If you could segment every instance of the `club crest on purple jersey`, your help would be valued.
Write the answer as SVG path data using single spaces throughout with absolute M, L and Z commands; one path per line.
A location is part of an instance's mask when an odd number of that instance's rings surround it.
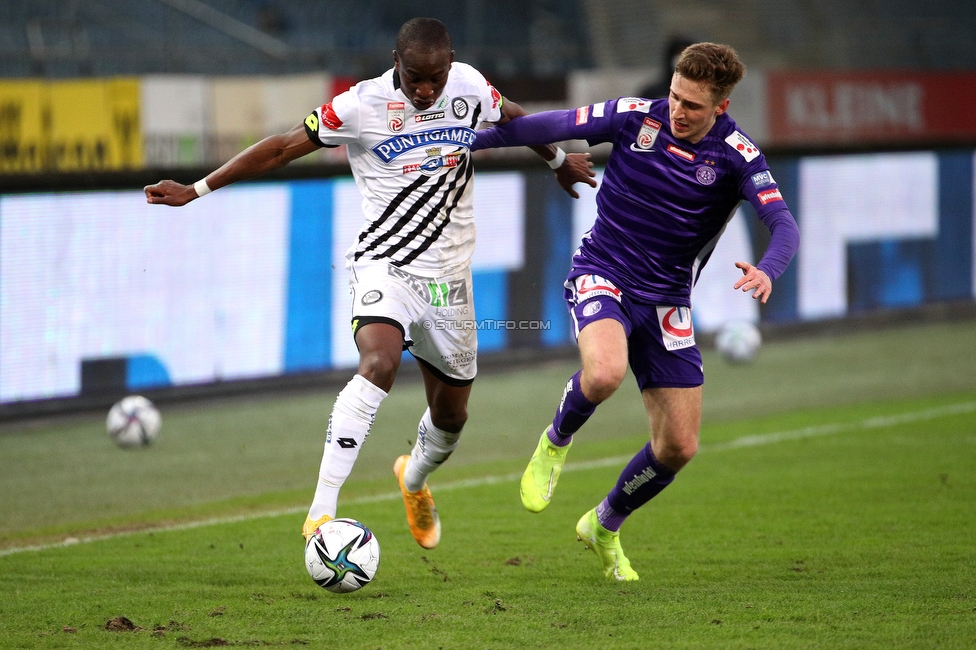
M 714 183 L 717 177 L 716 171 L 709 166 L 701 166 L 696 171 L 696 178 L 699 183 L 703 185 L 710 185 Z

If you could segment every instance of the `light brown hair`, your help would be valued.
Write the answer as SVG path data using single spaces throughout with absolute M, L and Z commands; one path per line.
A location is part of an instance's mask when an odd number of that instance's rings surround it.
M 676 65 L 675 72 L 688 79 L 708 86 L 716 103 L 720 102 L 728 97 L 735 86 L 745 76 L 745 66 L 739 59 L 735 50 L 727 45 L 704 42 L 691 45 L 683 50 Z

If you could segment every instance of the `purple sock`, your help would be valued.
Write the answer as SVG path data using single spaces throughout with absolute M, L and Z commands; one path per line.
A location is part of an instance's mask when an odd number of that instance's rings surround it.
M 604 510 L 608 513 L 602 516 L 598 508 L 598 516 L 602 525 L 609 530 L 618 530 L 626 517 L 658 494 L 674 480 L 675 473 L 661 464 L 652 453 L 650 442 L 635 455 L 621 473 L 615 486 L 606 497 Z
M 579 430 L 596 409 L 597 404 L 592 403 L 584 396 L 580 386 L 580 377 L 583 370 L 579 370 L 567 383 L 563 395 L 549 431 L 548 437 L 555 446 L 565 446 L 571 442 L 573 434 Z
M 600 524 L 608 530 L 614 532 L 618 531 L 627 517 L 627 515 L 618 513 L 610 506 L 607 497 L 597 507 L 597 518 Z

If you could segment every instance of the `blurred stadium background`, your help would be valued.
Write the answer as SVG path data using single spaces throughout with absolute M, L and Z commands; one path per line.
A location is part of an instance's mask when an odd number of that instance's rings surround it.
M 418 14 L 439 17 L 452 30 L 458 59 L 476 65 L 507 96 L 531 110 L 567 108 L 641 92 L 666 75 L 665 50 L 675 36 L 729 43 L 738 49 L 750 71 L 734 95 L 730 113 L 763 150 L 804 235 L 800 252 L 763 309 L 729 288 L 735 277 L 732 259 L 753 259 L 765 246 L 764 233 L 747 209 L 735 217 L 695 291 L 696 328 L 704 341 L 728 319 L 752 319 L 770 337 L 832 328 L 976 316 L 976 178 L 976 11 L 971 2 L 698 0 L 677 4 L 654 0 L 380 1 L 325 3 L 308 0 L 9 0 L 0 5 L 0 422 L 60 411 L 102 408 L 129 392 L 142 392 L 157 401 L 345 380 L 357 356 L 348 331 L 349 306 L 341 257 L 361 221 L 359 199 L 341 150 L 327 150 L 261 182 L 228 188 L 177 212 L 146 206 L 140 188 L 163 177 L 193 182 L 238 151 L 268 134 L 288 129 L 337 93 L 388 68 L 400 23 Z M 483 152 L 476 187 L 479 239 L 475 269 L 478 318 L 503 324 L 480 333 L 484 364 L 507 364 L 571 355 L 573 346 L 559 288 L 575 243 L 594 217 L 593 192 L 573 203 L 555 185 L 548 169 L 526 152 Z

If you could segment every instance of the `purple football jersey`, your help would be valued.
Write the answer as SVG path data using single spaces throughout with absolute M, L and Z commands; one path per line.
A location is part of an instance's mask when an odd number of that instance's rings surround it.
M 761 152 L 727 114 L 721 114 L 705 137 L 695 144 L 673 137 L 669 127 L 668 101 L 622 98 L 566 111 L 554 111 L 521 117 L 503 126 L 480 132 L 473 149 L 583 139 L 591 143 L 608 142 L 613 145 L 597 197 L 597 219 L 574 256 L 570 277 L 590 273 L 607 277 L 635 299 L 654 304 L 689 306 L 692 287 L 727 224 L 741 202 L 748 200 L 772 231 L 779 223 L 788 222 L 758 266 L 773 279 L 782 273 L 798 247 L 796 226 Z

